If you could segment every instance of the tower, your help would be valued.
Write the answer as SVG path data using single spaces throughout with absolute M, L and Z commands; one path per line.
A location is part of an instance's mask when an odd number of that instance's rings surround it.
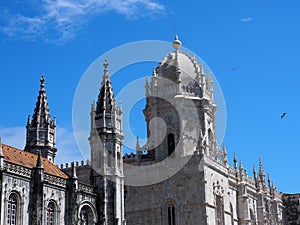
M 177 36 L 173 42 L 174 51 L 169 53 L 162 61 L 158 67 L 154 68 L 150 84 L 147 78 L 145 83 L 146 97 L 146 106 L 143 112 L 146 118 L 148 142 L 144 149 L 148 150 L 148 155 L 156 160 L 162 160 L 169 156 L 173 156 L 178 157 L 192 155 L 196 151 L 203 151 L 208 155 L 215 158 L 220 157 L 220 149 L 216 142 L 215 127 L 215 118 L 217 107 L 214 102 L 213 91 L 213 80 L 211 74 L 205 74 L 203 66 L 197 62 L 196 57 L 192 57 L 185 52 L 179 51 L 182 45 Z
M 115 100 L 111 83 L 109 76 L 108 69 L 109 64 L 106 59 L 104 63 L 104 73 L 98 98 L 97 103 L 92 104 L 91 113 L 91 130 L 89 139 L 91 148 L 91 164 L 94 171 L 93 174 L 93 184 L 97 187 L 98 201 L 98 213 L 100 220 L 99 224 L 114 225 L 121 225 L 124 221 L 124 185 L 123 170 L 122 147 L 123 140 L 122 123 L 122 112 L 121 105 L 118 107 Z
M 40 80 L 40 88 L 39 93 L 33 115 L 31 120 L 29 114 L 26 129 L 26 142 L 25 151 L 27 151 L 36 154 L 40 151 L 42 157 L 47 158 L 49 161 L 54 162 L 57 150 L 56 145 L 56 120 L 55 116 L 51 121 L 50 111 L 48 105 L 45 87 L 45 79 L 43 74 Z

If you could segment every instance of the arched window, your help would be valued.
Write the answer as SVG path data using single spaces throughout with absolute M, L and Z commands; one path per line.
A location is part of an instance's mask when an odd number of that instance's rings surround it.
M 17 203 L 17 198 L 15 194 L 11 194 L 9 197 L 7 204 L 7 224 L 10 225 L 16 225 L 17 221 L 17 205 L 18 201 Z
M 53 202 L 50 202 L 47 207 L 46 220 L 46 225 L 52 225 L 56 224 L 54 222 L 55 217 L 54 219 L 55 215 L 54 214 L 55 207 Z
M 170 133 L 170 135 L 169 133 L 167 137 L 168 151 L 168 155 L 170 155 L 174 152 L 175 148 L 175 141 L 174 134 Z
M 168 225 L 176 225 L 176 204 L 174 200 L 173 199 L 169 199 L 166 201 L 165 210 L 165 223 L 163 224 Z
M 86 205 L 85 206 L 84 205 L 80 211 L 80 225 L 89 225 L 94 224 L 94 220 L 93 213 L 90 207 Z
M 168 208 L 168 225 L 175 225 L 176 218 L 175 217 L 176 213 L 175 215 L 175 206 L 171 205 L 169 205 Z
M 222 197 L 218 195 L 216 195 L 216 224 L 219 225 L 225 225 L 224 218 L 224 210 L 223 197 Z

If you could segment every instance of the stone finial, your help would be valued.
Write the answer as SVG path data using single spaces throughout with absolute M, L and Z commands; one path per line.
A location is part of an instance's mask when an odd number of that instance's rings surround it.
M 234 161 L 233 159 L 234 165 L 234 169 L 237 169 L 237 159 L 235 151 L 234 153 Z
M 226 147 L 224 142 L 223 141 L 222 148 L 222 160 L 225 165 L 229 164 L 228 163 L 227 152 Z
M 182 45 L 181 41 L 178 39 L 178 35 L 175 35 L 175 39 L 172 44 L 173 47 L 176 51 L 180 49 Z
M 121 114 L 123 109 L 122 108 L 122 102 L 120 102 L 119 105 L 119 111 Z
M 42 162 L 42 158 L 41 151 L 38 151 L 38 155 L 37 159 L 36 168 L 42 169 L 43 167 Z
M 108 73 L 108 69 L 109 63 L 106 58 L 103 64 L 104 70 L 104 75 L 108 76 L 109 74 Z
M 145 82 L 145 87 L 144 85 L 145 89 L 145 96 L 148 97 L 149 95 L 149 86 L 148 77 L 146 77 Z
M 267 179 L 268 183 L 268 187 L 271 187 L 271 183 L 270 176 L 268 173 L 268 181 Z
M 43 73 L 42 76 L 40 79 L 40 86 L 42 90 L 45 86 L 45 81 L 46 81 Z
M 209 88 L 212 89 L 213 89 L 213 76 L 211 72 L 209 72 L 208 75 L 208 80 Z
M 29 114 L 27 120 L 27 125 L 30 125 L 31 123 L 31 119 Z
M 243 168 L 242 161 L 241 159 L 239 167 L 240 172 L 243 172 Z
M 255 181 L 256 179 L 256 168 L 254 164 L 253 166 L 253 174 Z
M 76 169 L 75 164 L 73 161 L 71 164 L 72 172 L 72 176 L 70 176 L 74 179 L 78 179 Z
M 259 172 L 264 174 L 263 164 L 262 159 L 262 157 L 259 157 Z
M 140 149 L 139 137 L 137 135 L 136 144 L 136 150 L 139 151 Z

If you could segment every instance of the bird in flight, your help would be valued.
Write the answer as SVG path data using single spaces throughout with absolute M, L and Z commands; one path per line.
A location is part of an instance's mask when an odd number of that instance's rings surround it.
M 281 119 L 283 119 L 286 115 L 288 113 L 285 112 L 281 115 Z
M 238 69 L 235 67 L 231 69 L 233 70 L 231 71 L 234 71 Z

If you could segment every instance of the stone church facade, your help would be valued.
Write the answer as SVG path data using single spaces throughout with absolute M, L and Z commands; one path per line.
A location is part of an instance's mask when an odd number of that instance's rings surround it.
M 195 58 L 180 50 L 181 43 L 176 36 L 173 43 L 174 51 L 169 53 L 154 70 L 150 81 L 145 82 L 146 105 L 143 111 L 147 125 L 147 142 L 142 147 L 137 139 L 136 154 L 123 155 L 122 148 L 124 137 L 122 130 L 122 107 L 116 105 L 108 70 L 108 61 L 103 62 L 104 71 L 100 90 L 97 101 L 91 105 L 91 127 L 89 140 L 91 149 L 91 157 L 88 163 L 78 162 L 59 167 L 54 164 L 57 151 L 56 144 L 56 119 L 51 117 L 46 95 L 44 76 L 40 79 L 41 84 L 33 116 L 28 118 L 26 129 L 26 144 L 23 151 L 0 142 L 0 225 L 148 225 L 300 225 L 299 195 L 290 195 L 279 192 L 265 172 L 260 158 L 258 168 L 253 167 L 253 176 L 249 175 L 235 156 L 233 166 L 229 165 L 225 146 L 220 147 L 216 140 L 215 121 L 217 106 L 214 101 L 214 93 L 212 75 L 206 74 L 202 66 Z M 147 181 L 143 185 L 138 182 L 142 180 Z

